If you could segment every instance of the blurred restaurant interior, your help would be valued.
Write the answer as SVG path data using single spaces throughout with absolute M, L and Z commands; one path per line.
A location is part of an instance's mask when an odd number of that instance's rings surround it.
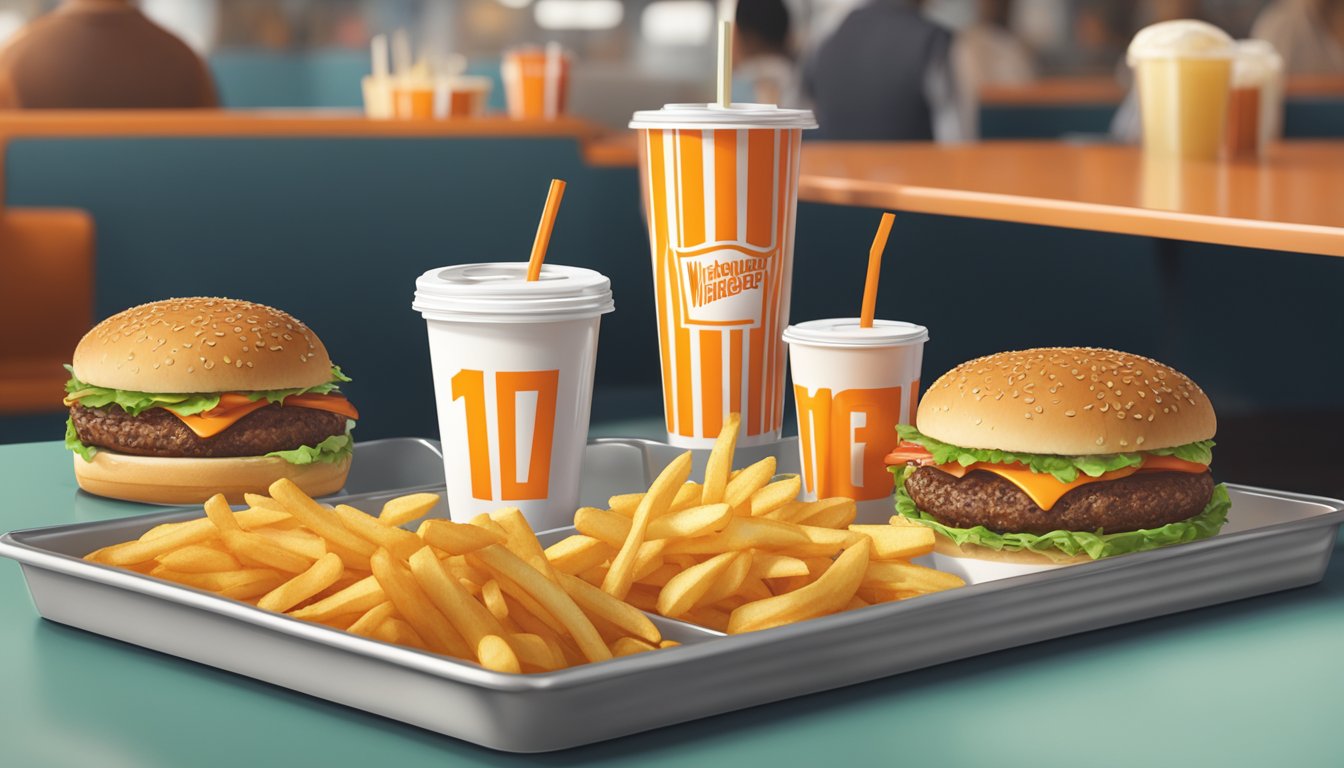
M 423 320 L 410 306 L 416 277 L 434 266 L 526 258 L 549 178 L 569 182 L 547 262 L 589 267 L 611 278 L 617 312 L 602 323 L 591 434 L 663 436 L 658 337 L 632 112 L 674 103 L 714 101 L 717 20 L 738 18 L 733 99 L 814 108 L 821 126 L 803 142 L 791 310 L 794 321 L 856 313 L 868 245 L 881 210 L 896 210 L 877 315 L 928 326 L 924 381 L 972 357 L 1007 349 L 1063 345 L 1111 346 L 1161 359 L 1201 382 L 1219 411 L 1219 479 L 1339 495 L 1344 481 L 1328 456 L 1344 420 L 1344 314 L 1344 100 L 1344 3 L 1339 0 L 787 0 L 782 3 L 670 0 L 0 0 L 0 328 L 0 443 L 59 440 L 67 413 L 61 401 L 71 349 L 93 323 L 132 305 L 178 295 L 227 295 L 281 307 L 313 326 L 352 381 L 344 388 L 363 413 L 357 439 L 438 434 Z M 1268 40 L 1281 58 L 1283 81 L 1278 140 L 1260 156 L 1163 171 L 1140 162 L 1137 107 L 1125 52 L 1136 31 L 1154 22 L 1183 18 L 1207 20 L 1234 37 Z M 466 116 L 369 95 L 370 44 L 392 38 L 392 72 L 480 76 L 485 100 Z M 567 90 L 548 114 L 512 118 L 501 57 L 508 49 L 556 43 L 567 53 Z M 155 31 L 108 21 L 137 10 L 187 46 Z

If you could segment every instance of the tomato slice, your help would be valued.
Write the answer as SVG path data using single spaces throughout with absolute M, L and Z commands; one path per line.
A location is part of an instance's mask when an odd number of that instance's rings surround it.
M 300 407 L 326 411 L 346 416 L 351 419 L 359 419 L 358 412 L 348 399 L 341 395 L 331 394 L 315 394 L 310 393 L 290 396 L 283 401 L 282 405 L 286 407 Z
M 1172 471 L 1198 474 L 1209 471 L 1209 465 L 1202 464 L 1185 460 L 1172 456 L 1145 455 L 1144 463 L 1140 466 L 1140 470 L 1161 471 Z
M 907 441 L 902 441 L 883 459 L 886 465 L 903 465 L 911 462 L 924 463 L 931 463 L 933 458 L 930 452 L 923 447 L 915 443 Z

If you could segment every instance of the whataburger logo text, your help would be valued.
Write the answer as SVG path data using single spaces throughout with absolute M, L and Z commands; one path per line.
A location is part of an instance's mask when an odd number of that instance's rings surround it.
M 773 248 L 759 248 L 741 243 L 716 243 L 691 249 L 674 249 L 681 287 L 684 322 L 689 325 L 752 327 L 760 325 L 762 298 L 768 289 L 775 252 Z

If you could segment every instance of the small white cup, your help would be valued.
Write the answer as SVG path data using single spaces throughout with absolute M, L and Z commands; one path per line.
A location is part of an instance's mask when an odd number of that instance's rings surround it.
M 451 519 L 461 521 L 504 507 L 518 507 L 536 531 L 570 524 L 578 504 L 582 461 L 588 433 L 600 316 L 614 310 L 609 280 L 595 270 L 544 264 L 539 281 L 526 282 L 526 263 L 507 262 L 451 266 L 428 271 L 417 280 L 413 307 L 426 318 Z
M 912 423 L 918 401 L 923 347 L 929 336 L 926 327 L 898 321 L 875 320 L 873 328 L 861 328 L 859 318 L 837 318 L 808 321 L 788 327 L 782 337 L 788 344 L 799 429 L 799 441 L 805 499 L 845 496 L 856 499 L 863 522 L 883 522 L 892 515 L 893 478 L 883 460 L 898 442 L 896 424 Z

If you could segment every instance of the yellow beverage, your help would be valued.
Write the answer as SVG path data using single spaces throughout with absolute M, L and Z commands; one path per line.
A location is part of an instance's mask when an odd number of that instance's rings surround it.
M 1217 159 L 1223 140 L 1231 72 L 1231 61 L 1215 59 L 1153 59 L 1139 63 L 1138 74 L 1144 151 L 1153 155 L 1176 158 L 1206 160 Z

